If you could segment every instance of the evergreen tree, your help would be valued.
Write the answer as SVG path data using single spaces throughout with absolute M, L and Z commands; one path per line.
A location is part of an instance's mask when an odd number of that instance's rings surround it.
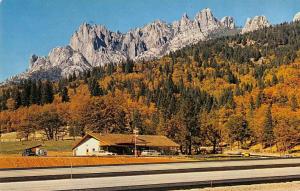
M 104 95 L 104 93 L 102 89 L 99 85 L 98 81 L 94 78 L 92 78 L 91 80 L 90 78 L 88 85 L 91 96 L 99 96 Z
M 274 138 L 273 126 L 273 122 L 271 108 L 273 106 L 269 105 L 266 111 L 265 116 L 263 127 L 264 129 L 263 140 L 263 144 L 264 142 L 265 146 L 271 146 L 273 144 L 274 140 L 275 136 Z
M 127 60 L 126 62 L 122 64 L 122 72 L 126 74 L 131 73 L 133 72 L 134 64 L 132 60 Z
M 38 105 L 42 104 L 41 100 L 42 94 L 42 85 L 43 85 L 41 80 L 38 80 L 37 85 L 37 91 L 36 98 L 36 102 Z
M 138 110 L 134 110 L 132 115 L 131 128 L 134 129 L 138 129 L 140 134 L 145 134 L 145 129 L 143 129 L 143 123 L 140 112 Z
M 22 105 L 21 100 L 21 95 L 19 90 L 15 88 L 14 90 L 13 88 L 12 94 L 13 95 L 11 95 L 14 100 L 16 105 L 16 110 L 18 108 Z
M 68 91 L 67 87 L 65 87 L 62 89 L 61 96 L 62 102 L 69 102 L 70 98 L 69 99 Z
M 53 102 L 54 98 L 53 87 L 51 82 L 47 80 L 47 82 L 46 80 L 44 84 L 43 82 L 41 93 L 41 104 L 48 104 Z
M 30 97 L 32 82 L 31 80 L 25 80 L 21 85 L 22 90 L 21 93 L 21 102 L 23 106 L 29 106 L 30 104 Z
M 261 106 L 263 99 L 263 92 L 261 91 L 260 90 L 256 98 L 256 103 L 255 107 L 258 108 Z
M 278 79 L 276 75 L 274 74 L 273 73 L 272 80 L 272 85 L 276 85 L 278 83 Z
M 21 93 L 21 105 L 24 106 L 29 106 L 30 103 L 29 96 L 26 90 L 22 90 Z
M 35 104 L 38 102 L 37 98 L 38 100 L 38 94 L 36 82 L 34 81 L 31 86 L 30 93 L 30 104 Z
M 256 108 L 255 107 L 254 101 L 252 96 L 251 95 L 249 103 L 250 105 L 250 111 L 252 111 Z

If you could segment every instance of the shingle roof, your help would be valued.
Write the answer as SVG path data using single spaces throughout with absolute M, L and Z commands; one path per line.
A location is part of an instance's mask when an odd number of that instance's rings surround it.
M 130 134 L 107 134 L 87 133 L 73 148 L 73 149 L 78 146 L 81 142 L 90 136 L 100 141 L 100 145 L 102 146 L 106 146 L 127 145 L 133 145 L 134 143 L 134 135 Z M 138 135 L 136 141 L 137 145 L 140 146 L 161 147 L 179 147 L 179 145 L 165 136 L 157 135 Z

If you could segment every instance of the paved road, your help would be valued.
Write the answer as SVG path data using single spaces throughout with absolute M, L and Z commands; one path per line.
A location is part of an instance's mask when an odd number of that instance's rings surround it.
M 96 188 L 102 190 L 114 190 L 138 188 L 150 188 L 155 186 L 159 187 L 179 185 L 194 185 L 198 186 L 202 184 L 207 186 L 211 183 L 222 183 L 247 181 L 268 180 L 273 179 L 300 180 L 300 158 L 295 158 L 291 159 L 275 159 L 253 160 L 225 161 L 201 162 L 170 163 L 166 164 L 151 164 L 129 165 L 107 166 L 88 167 L 64 168 L 37 169 L 17 170 L 0 170 L 0 191 L 5 190 L 20 190 L 24 191 L 29 190 L 46 190 L 64 190 L 87 189 Z M 96 176 L 92 178 L 86 175 L 94 174 L 109 174 L 111 175 L 102 177 Z M 44 177 L 44 181 L 35 181 L 39 179 L 30 179 L 33 177 Z M 56 180 L 56 176 L 68 174 L 68 176 Z M 133 172 L 141 172 L 138 174 L 130 174 Z M 83 175 L 74 179 L 76 175 Z M 19 181 L 17 182 L 8 182 L 10 181 Z M 72 180 L 70 175 L 72 173 Z
M 300 175 L 300 167 L 290 167 L 286 168 L 279 168 L 257 169 L 245 170 L 225 171 L 203 172 L 180 173 L 168 174 L 147 175 L 133 176 L 109 177 L 95 178 L 73 179 L 54 180 L 40 181 L 36 181 L 8 183 L 0 183 L 0 190 L 11 190 L 34 191 L 66 190 L 87 189 L 96 188 L 100 188 L 100 190 L 110 190 L 109 188 L 113 187 L 122 188 L 129 186 L 148 185 L 148 186 L 160 184 L 171 184 L 178 183 L 182 184 L 186 183 L 204 181 L 212 181 L 213 185 L 215 181 L 222 180 L 235 180 L 253 178 L 268 178 L 274 176 L 282 176 L 284 177 L 296 175 Z
M 15 177 L 43 176 L 47 175 L 51 175 L 76 174 L 103 173 L 122 172 L 143 171 L 166 170 L 185 169 L 206 168 L 225 167 L 240 166 L 240 167 L 244 166 L 267 165 L 290 164 L 300 164 L 300 158 L 292 158 L 288 159 L 275 159 L 253 160 L 248 160 L 228 161 L 194 162 L 177 163 L 155 164 L 128 165 L 103 166 L 91 167 L 83 167 L 63 168 L 57 168 L 39 169 L 17 170 L 8 170 L 0 171 L 0 178 Z

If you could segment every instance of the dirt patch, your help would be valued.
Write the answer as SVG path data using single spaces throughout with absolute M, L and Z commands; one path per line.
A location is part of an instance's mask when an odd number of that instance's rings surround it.
M 184 159 L 175 158 L 161 157 L 140 157 L 136 158 L 132 157 L 13 157 L 9 156 L 7 157 L 0 157 L 0 168 L 21 168 L 44 167 L 67 166 L 73 166 L 98 165 L 121 164 L 127 164 L 148 163 L 154 163 L 173 162 L 184 161 Z

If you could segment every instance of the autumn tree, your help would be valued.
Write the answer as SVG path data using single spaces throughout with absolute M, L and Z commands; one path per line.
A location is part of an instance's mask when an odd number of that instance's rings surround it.
M 230 116 L 226 124 L 225 125 L 226 127 L 229 131 L 229 137 L 232 143 L 236 141 L 240 143 L 240 145 L 244 145 L 243 144 L 250 136 L 250 130 L 248 126 L 248 123 L 243 115 L 239 114 L 234 115 Z
M 187 133 L 187 129 L 185 124 L 183 121 L 182 117 L 179 115 L 175 115 L 167 122 L 165 130 L 165 135 L 173 140 L 180 145 L 180 149 L 183 154 L 184 151 L 185 144 Z
M 71 101 L 69 109 L 70 115 L 70 119 L 68 122 L 68 123 L 70 127 L 69 131 L 71 131 L 72 136 L 84 136 L 85 134 L 86 117 L 85 116 L 89 113 L 88 108 L 88 107 L 90 104 L 90 97 L 88 96 L 76 95 L 78 96 L 73 97 L 72 101 Z
M 17 109 L 17 104 L 15 100 L 11 98 L 10 98 L 6 101 L 6 105 L 7 109 L 12 111 L 13 110 Z
M 61 118 L 55 109 L 56 108 L 44 108 L 38 113 L 33 116 L 33 121 L 35 126 L 39 129 L 43 130 L 48 140 L 53 140 L 53 139 L 57 140 L 58 138 L 59 132 L 60 134 L 63 130 L 64 132 L 63 125 L 64 125 L 62 120 Z
M 296 111 L 299 107 L 297 99 L 295 95 L 294 95 L 291 97 L 290 104 L 292 111 Z
M 200 118 L 201 132 L 205 139 L 209 141 L 209 142 L 213 147 L 213 153 L 216 153 L 216 149 L 222 139 L 222 135 L 221 126 L 218 114 L 214 111 L 209 112 L 211 113 L 205 112 L 203 112 L 200 116 Z
M 103 99 L 99 98 L 93 98 L 87 108 L 86 108 L 88 112 L 83 116 L 84 118 L 85 125 L 87 129 L 95 132 L 112 133 L 119 133 L 123 132 L 123 133 L 127 131 L 127 120 L 125 111 L 121 108 L 116 105 L 109 104 L 109 105 L 105 103 Z
M 18 113 L 18 123 L 14 125 L 18 126 L 17 127 L 17 136 L 21 138 L 24 138 L 28 141 L 30 135 L 34 133 L 37 129 L 36 125 L 34 120 L 35 120 L 33 116 L 34 116 L 34 111 L 31 109 L 27 109 L 29 110 L 24 110 Z
M 284 111 L 276 113 L 275 120 L 276 121 L 274 125 L 274 133 L 275 139 L 277 143 L 278 149 L 281 151 L 286 151 L 290 149 L 294 146 L 299 144 L 300 142 L 300 115 L 297 113 L 285 110 Z

